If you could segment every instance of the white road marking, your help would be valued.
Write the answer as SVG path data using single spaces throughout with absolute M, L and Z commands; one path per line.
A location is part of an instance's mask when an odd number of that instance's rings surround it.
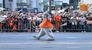
M 0 43 L 0 45 L 22 45 L 35 44 L 58 44 L 62 45 L 60 44 L 72 45 L 88 45 L 86 44 L 91 45 L 92 45 L 92 42 L 17 42 L 19 43 L 16 42 L 14 43 Z
M 71 39 L 70 38 L 72 39 L 75 38 L 73 39 L 78 38 L 82 38 L 80 37 L 61 37 L 63 38 L 67 38 Z
M 88 48 L 91 47 L 92 49 L 92 46 L 66 46 L 66 48 L 86 48 L 84 47 Z

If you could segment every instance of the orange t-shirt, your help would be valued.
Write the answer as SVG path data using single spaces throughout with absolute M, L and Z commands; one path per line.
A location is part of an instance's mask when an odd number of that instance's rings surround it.
M 59 22 L 61 21 L 61 17 L 57 15 L 58 16 L 54 16 L 54 19 Z
M 44 18 L 42 22 L 39 26 L 41 28 L 53 28 L 53 25 L 48 18 Z

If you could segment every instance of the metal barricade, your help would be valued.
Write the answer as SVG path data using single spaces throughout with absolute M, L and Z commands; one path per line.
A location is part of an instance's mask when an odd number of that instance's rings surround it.
M 3 23 L 0 23 L 0 32 L 35 32 L 40 29 L 39 28 L 38 26 L 40 22 L 39 23 L 33 20 L 24 19 L 20 20 L 22 19 L 18 19 L 14 20 L 7 20 Z
M 37 32 L 35 31 L 39 32 L 39 30 L 40 30 L 38 26 L 39 24 L 38 25 L 37 21 L 31 20 L 22 20 L 16 19 L 18 20 L 11 20 L 13 21 L 7 20 L 4 22 L 0 23 L 0 32 Z M 81 24 L 74 25 L 70 24 L 70 26 L 68 23 L 68 26 L 64 26 L 60 28 L 60 31 L 63 32 L 86 32 L 84 31 L 88 32 L 92 32 L 92 24 L 89 25 L 85 24 L 81 25 Z M 54 32 L 55 30 L 57 28 L 54 28 Z M 40 23 L 40 22 L 39 21 L 39 23 Z

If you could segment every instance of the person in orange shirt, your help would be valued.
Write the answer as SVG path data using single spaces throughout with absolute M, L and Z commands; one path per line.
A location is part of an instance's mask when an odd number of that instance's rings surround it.
M 51 41 L 56 40 L 53 38 L 53 34 L 51 30 L 52 30 L 53 26 L 49 19 L 48 18 L 48 14 L 43 14 L 46 16 L 44 17 L 42 23 L 38 26 L 41 28 L 39 34 L 35 36 L 32 36 L 35 38 L 39 40 L 40 40 L 40 38 L 46 34 L 47 36 L 48 34 L 48 39 L 46 40 Z
M 60 31 L 61 19 L 62 21 L 60 14 L 56 14 L 54 17 L 55 22 L 56 20 L 55 27 L 57 32 Z

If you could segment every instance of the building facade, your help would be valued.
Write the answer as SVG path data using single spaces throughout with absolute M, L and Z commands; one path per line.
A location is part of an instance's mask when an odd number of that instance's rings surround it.
M 31 8 L 31 0 L 3 0 L 3 7 L 10 10 L 14 11 L 18 8 Z
M 17 9 L 15 8 L 24 8 L 35 9 L 35 8 L 39 10 L 40 11 L 44 11 L 45 7 L 44 9 L 45 6 L 43 6 L 47 4 L 48 5 L 49 0 L 0 0 L 0 6 L 4 6 L 2 7 L 9 9 L 13 11 Z M 56 3 L 54 4 L 61 5 L 63 4 L 61 3 L 66 3 L 72 5 L 76 8 L 77 4 L 78 6 L 78 1 L 80 0 L 52 0 Z
M 38 0 L 40 1 L 36 0 L 0 0 L 1 1 L 3 2 L 3 7 L 14 11 L 15 10 L 17 9 L 15 8 L 28 8 L 32 9 L 36 8 L 40 11 L 43 11 L 44 7 L 44 1 L 49 1 L 47 0 Z M 68 3 L 69 3 L 69 0 L 54 0 L 57 1 L 62 1 Z

